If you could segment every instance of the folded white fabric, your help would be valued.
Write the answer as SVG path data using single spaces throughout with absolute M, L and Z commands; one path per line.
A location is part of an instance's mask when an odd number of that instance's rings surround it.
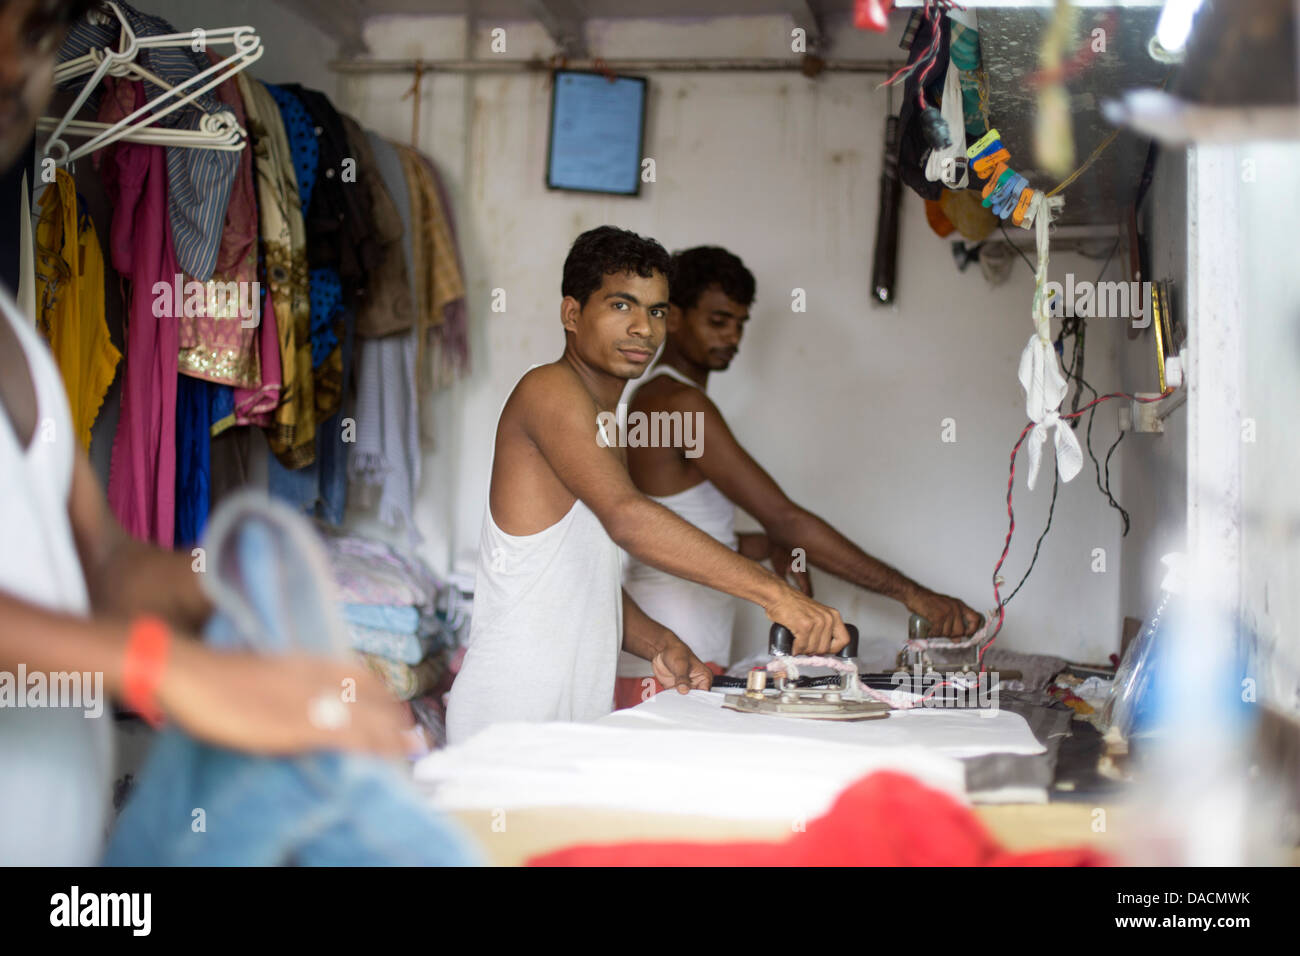
M 415 781 L 428 793 L 433 804 L 444 809 L 504 809 L 528 807 L 580 807 L 738 819 L 809 819 L 825 812 L 847 786 L 870 773 L 885 769 L 905 773 L 964 802 L 964 767 L 953 758 L 911 746 L 871 747 L 791 736 L 751 733 L 738 734 L 674 728 L 612 726 L 603 720 L 595 723 L 505 723 L 492 725 L 463 743 L 431 754 L 414 765 Z
M 722 707 L 725 693 L 714 691 L 693 691 L 685 695 L 674 692 L 661 693 L 633 708 L 615 712 L 597 721 L 597 725 L 613 727 L 675 729 L 681 731 L 706 731 L 722 733 L 733 739 L 750 735 L 773 735 L 849 745 L 866 749 L 895 748 L 915 748 L 953 758 L 973 757 L 991 753 L 1042 754 L 1046 749 L 1037 741 L 1023 717 L 1010 711 L 927 707 L 891 712 L 887 718 L 858 721 L 831 721 L 781 717 L 739 712 Z

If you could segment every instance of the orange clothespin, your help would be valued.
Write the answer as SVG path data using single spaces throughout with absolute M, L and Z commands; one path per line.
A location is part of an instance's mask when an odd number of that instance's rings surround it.
M 1034 189 L 1026 187 L 1022 192 L 1012 213 L 1012 221 L 1017 226 L 1022 225 L 1023 219 L 1031 201 L 1034 193 Z
M 983 178 L 987 173 L 1008 160 L 1010 155 L 1005 147 L 994 152 L 975 161 L 974 166 L 974 172 L 978 177 Z
M 1005 162 L 1000 162 L 990 175 L 982 190 L 982 198 L 987 200 L 996 188 L 1003 173 L 1007 171 L 1008 167 Z

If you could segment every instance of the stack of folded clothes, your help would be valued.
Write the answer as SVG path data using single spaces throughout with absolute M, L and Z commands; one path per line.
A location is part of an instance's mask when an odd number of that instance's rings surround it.
M 448 629 L 445 622 L 449 588 L 421 560 L 405 555 L 386 543 L 361 537 L 335 533 L 327 535 L 326 546 L 338 591 L 341 611 L 352 647 L 398 699 L 410 702 L 413 717 L 431 748 L 446 742 L 441 697 L 450 679 L 448 665 L 456 628 Z

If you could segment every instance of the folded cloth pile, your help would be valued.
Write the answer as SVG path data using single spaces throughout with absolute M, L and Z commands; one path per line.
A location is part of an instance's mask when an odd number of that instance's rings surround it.
M 399 700 L 408 701 L 437 692 L 448 672 L 448 652 L 455 635 L 446 628 L 443 593 L 449 589 L 421 560 L 404 554 L 384 542 L 352 535 L 327 533 L 326 544 L 350 645 Z M 442 709 L 435 697 L 432 703 L 438 713 L 429 716 L 436 728 Z

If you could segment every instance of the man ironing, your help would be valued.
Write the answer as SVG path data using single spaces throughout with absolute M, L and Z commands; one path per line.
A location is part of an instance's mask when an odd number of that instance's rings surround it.
M 464 662 L 451 691 L 447 718 L 448 742 L 459 743 L 492 724 L 508 721 L 592 720 L 612 710 L 619 649 L 639 657 L 661 683 L 682 691 L 711 686 L 711 674 L 675 633 L 648 617 L 621 587 L 621 548 L 648 566 L 754 602 L 794 633 L 796 653 L 830 653 L 849 640 L 841 617 L 637 490 L 627 472 L 626 453 L 602 427 L 614 412 L 626 382 L 644 373 L 663 339 L 668 311 L 670 257 L 658 243 L 607 225 L 578 236 L 565 260 L 559 316 L 566 343 L 560 359 L 526 372 L 505 403 L 496 429 L 490 489 L 481 538 L 470 640 Z
M 630 398 L 628 415 L 664 413 L 695 416 L 707 438 L 691 456 L 676 448 L 635 445 L 629 449 L 629 471 L 637 489 L 727 546 L 756 561 L 771 559 L 775 572 L 784 579 L 789 574 L 810 597 L 813 590 L 806 570 L 791 567 L 793 549 L 802 548 L 808 563 L 861 587 L 893 598 L 932 623 L 932 636 L 965 636 L 981 626 L 980 615 L 958 600 L 930 591 L 862 550 L 827 522 L 790 500 L 769 474 L 738 443 L 706 391 L 710 373 L 725 371 L 735 357 L 755 294 L 755 279 L 738 257 L 719 247 L 697 247 L 675 254 L 664 353 Z M 735 604 L 728 597 L 648 566 L 631 555 L 625 574 L 625 588 L 645 613 L 669 627 L 716 673 L 729 662 Z M 618 706 L 632 706 L 660 688 L 644 661 L 625 653 L 619 660 Z M 733 524 L 735 505 L 741 507 L 763 525 L 764 533 L 735 535 Z

